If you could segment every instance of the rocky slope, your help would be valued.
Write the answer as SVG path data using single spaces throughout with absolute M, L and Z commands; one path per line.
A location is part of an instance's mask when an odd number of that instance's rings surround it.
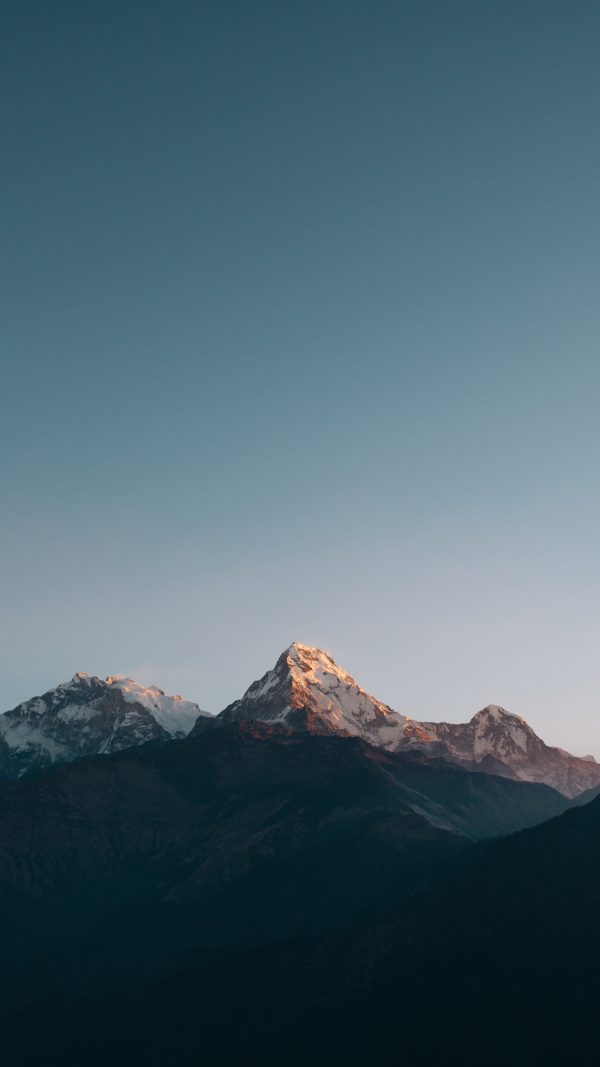
M 0 778 L 16 778 L 32 770 L 58 763 L 69 762 L 83 756 L 108 753 L 144 743 L 185 737 L 200 717 L 208 717 L 197 705 L 177 696 L 168 696 L 157 687 L 144 687 L 123 676 L 110 676 L 105 680 L 80 672 L 69 681 L 0 715 Z
M 295 643 L 282 653 L 274 667 L 250 686 L 243 696 L 221 712 L 218 720 L 223 723 L 247 720 L 258 720 L 317 733 L 334 733 L 350 736 L 358 736 L 372 744 L 390 750 L 395 749 L 401 740 L 407 719 L 370 695 L 323 650 Z
M 417 750 L 430 757 L 442 758 L 472 770 L 480 770 L 525 781 L 542 782 L 571 798 L 600 784 L 600 767 L 592 757 L 576 757 L 560 749 L 546 745 L 523 719 L 493 704 L 477 713 L 467 724 L 419 722 L 397 712 L 370 695 L 323 650 L 295 643 L 281 655 L 273 669 L 251 685 L 242 698 L 224 709 L 217 721 L 223 723 L 254 719 L 311 732 L 356 736 L 388 751 Z
M 460 724 L 424 722 L 418 725 L 427 736 L 419 745 L 425 752 L 429 745 L 442 749 L 453 762 L 473 769 L 480 768 L 494 774 L 508 775 L 518 780 L 544 782 L 571 798 L 600 784 L 600 767 L 592 757 L 577 757 L 559 748 L 548 746 L 535 733 L 524 719 L 492 704 L 475 714 L 468 724 Z

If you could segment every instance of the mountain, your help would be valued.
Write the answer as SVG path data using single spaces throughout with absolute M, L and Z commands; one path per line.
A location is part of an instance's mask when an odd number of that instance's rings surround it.
M 274 929 L 277 910 L 287 929 L 307 923 L 312 931 L 322 919 L 334 924 L 385 896 L 394 899 L 406 892 L 426 865 L 477 840 L 533 825 L 566 811 L 569 801 L 548 787 L 465 771 L 412 753 L 387 753 L 356 738 L 302 734 L 264 724 L 240 722 L 182 740 L 136 748 L 57 766 L 0 785 L 0 901 L 18 898 L 35 909 L 51 901 L 55 919 L 62 910 L 69 928 L 136 898 L 186 906 L 210 899 L 210 936 L 214 939 L 222 913 L 224 937 L 253 938 L 259 925 Z M 290 886 L 281 895 L 277 888 L 285 871 L 311 868 L 315 880 L 310 894 L 288 915 Z M 224 905 L 228 893 L 250 901 L 253 879 L 271 879 L 268 899 L 248 927 L 243 905 L 238 914 Z
M 293 1063 L 307 1062 L 320 1019 L 338 1011 L 359 971 L 363 1014 L 371 1010 L 369 974 L 377 981 L 389 952 L 402 944 L 396 923 L 422 922 L 413 903 L 481 838 L 506 833 L 563 813 L 569 802 L 548 787 L 470 772 L 411 752 L 390 753 L 354 738 L 291 731 L 284 727 L 240 721 L 178 741 L 127 750 L 59 766 L 0 785 L 0 1016 L 6 1060 L 14 1066 L 27 1062 L 161 1064 L 243 1064 L 281 1061 L 281 1048 L 271 1061 L 268 1047 L 288 1017 L 293 1024 L 286 1057 Z M 403 969 L 402 998 L 410 1000 L 411 983 Z M 391 1025 L 395 1017 L 391 1006 L 379 1026 Z M 342 1051 L 328 1062 L 348 1062 Z
M 345 826 L 393 822 L 393 843 L 458 838 L 468 841 L 503 834 L 544 821 L 566 810 L 570 803 L 550 787 L 465 771 L 415 753 L 388 753 L 355 738 L 303 734 L 265 724 L 240 722 L 179 741 L 124 750 L 55 767 L 0 785 L 0 885 L 39 896 L 51 884 L 62 893 L 87 879 L 97 890 L 103 868 L 112 881 L 126 877 L 130 861 L 139 878 L 139 862 L 146 864 L 146 891 L 161 891 L 166 885 L 170 898 L 184 899 L 202 888 L 234 880 L 249 869 L 254 859 L 313 849 L 317 843 L 345 833 Z M 168 854 L 174 863 L 163 885 L 164 872 L 159 865 L 156 883 L 152 856 L 163 858 Z M 207 864 L 208 842 L 220 843 Z M 174 860 L 179 849 L 186 862 Z M 63 853 L 68 865 L 57 862 Z
M 417 750 L 430 757 L 442 758 L 467 768 L 527 781 L 544 783 L 571 798 L 584 791 L 600 785 L 600 767 L 591 756 L 576 757 L 561 749 L 547 746 L 523 719 L 496 705 L 490 705 L 477 713 L 468 724 L 419 722 L 397 712 L 370 695 L 323 650 L 294 642 L 279 658 L 274 668 L 250 686 L 244 695 L 221 712 L 217 723 L 252 720 L 286 725 L 295 730 L 356 736 L 388 751 Z
M 404 907 L 365 924 L 340 951 L 339 944 L 318 975 L 312 972 L 314 1006 L 327 998 L 327 971 L 334 967 L 345 991 L 334 1005 L 328 997 L 327 1046 L 323 1030 L 306 1034 L 306 1045 L 298 1050 L 299 1062 L 319 1039 L 324 1063 L 339 1055 L 340 1062 L 400 1062 L 395 1058 L 397 990 L 402 989 L 403 1062 L 419 1065 L 481 1063 L 494 1067 L 510 1063 L 525 1067 L 556 1067 L 569 1062 L 594 1067 L 599 1061 L 597 1006 L 600 989 L 600 797 L 532 829 L 465 850 Z M 309 1016 L 307 1002 L 299 1006 L 299 1015 Z M 435 1026 L 431 1025 L 432 1005 L 435 1009 Z
M 103 680 L 79 671 L 71 680 L 0 715 L 0 778 L 16 778 L 32 770 L 58 763 L 65 763 L 84 756 L 107 753 L 152 741 L 158 741 L 187 736 L 199 717 L 208 719 L 208 713 L 179 696 L 168 696 L 159 688 L 142 686 L 124 676 L 111 676 Z
M 600 784 L 600 767 L 592 756 L 576 757 L 562 749 L 546 745 L 535 733 L 524 719 L 495 705 L 489 705 L 474 715 L 470 722 L 466 724 L 424 722 L 419 724 L 420 730 L 425 732 L 426 738 L 421 737 L 418 744 L 425 751 L 430 743 L 439 752 L 441 746 L 450 761 L 475 769 L 479 767 L 491 773 L 506 775 L 524 781 L 544 782 L 571 798 Z
M 218 717 L 220 723 L 255 720 L 284 725 L 317 733 L 334 733 L 349 736 L 358 736 L 372 744 L 387 749 L 395 749 L 402 739 L 403 729 L 407 719 L 364 691 L 350 675 L 336 664 L 329 654 L 322 650 L 294 642 L 279 658 L 274 668 L 250 686 L 241 699 L 236 701 L 223 710 Z
M 296 644 L 240 699 L 214 720 L 186 702 L 119 677 L 102 680 L 82 675 L 0 717 L 8 759 L 0 789 L 0 1023 L 5 1061 L 15 1067 L 46 1063 L 102 1065 L 208 1067 L 362 1065 L 371 1061 L 416 1067 L 483 1063 L 490 1067 L 597 1063 L 596 1006 L 600 986 L 600 804 L 594 784 L 573 802 L 546 785 L 515 778 L 548 770 L 564 773 L 567 763 L 597 765 L 545 746 L 522 720 L 492 705 L 463 725 L 412 722 L 368 694 L 324 652 Z
M 326 651 L 294 642 L 279 658 L 274 668 L 249 687 L 245 694 L 214 717 L 179 696 L 171 697 L 155 687 L 146 688 L 118 675 L 102 680 L 79 672 L 71 681 L 0 716 L 0 778 L 17 777 L 35 768 L 154 741 L 200 734 L 213 727 L 241 721 L 260 721 L 314 734 L 335 734 L 359 738 L 385 751 L 418 751 L 428 758 L 443 759 L 467 769 L 548 785 L 570 798 L 600 786 L 600 765 L 590 756 L 580 758 L 545 744 L 523 719 L 494 704 L 482 709 L 467 724 L 420 722 L 399 713 L 365 691 Z

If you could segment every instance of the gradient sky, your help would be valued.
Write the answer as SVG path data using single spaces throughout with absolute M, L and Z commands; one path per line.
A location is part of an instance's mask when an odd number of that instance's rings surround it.
M 596 2 L 319 0 L 34 2 L 5 0 L 0 14 L 2 139 L 0 706 L 4 709 L 83 670 L 102 675 L 121 672 L 183 694 L 215 712 L 236 696 L 294 639 L 326 647 L 367 689 L 414 718 L 463 720 L 490 701 L 524 715 L 548 741 L 600 757 L 599 558 L 600 364 L 600 8 Z

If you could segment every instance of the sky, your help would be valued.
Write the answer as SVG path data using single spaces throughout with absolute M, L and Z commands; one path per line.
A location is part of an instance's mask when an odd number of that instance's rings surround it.
M 490 701 L 522 715 L 551 743 L 600 757 L 599 556 L 600 246 L 600 9 L 595 2 L 388 0 L 126 1 L 4 0 L 0 13 L 2 118 L 0 344 L 0 706 L 3 710 L 84 670 L 101 676 L 122 672 L 218 711 L 261 675 L 293 640 L 325 647 L 369 692 L 415 718 L 463 721 Z

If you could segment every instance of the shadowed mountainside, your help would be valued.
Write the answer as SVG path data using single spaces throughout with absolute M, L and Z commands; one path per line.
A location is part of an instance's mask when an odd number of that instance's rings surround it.
M 122 1063 L 208 1063 L 243 1062 L 276 1053 L 284 1024 L 295 1026 L 304 1005 L 313 1005 L 315 1023 L 330 1000 L 333 1021 L 341 999 L 351 996 L 356 952 L 362 981 L 379 966 L 380 950 L 364 949 L 370 938 L 392 944 L 386 924 L 411 913 L 411 903 L 480 837 L 506 832 L 560 814 L 569 802 L 548 788 L 464 771 L 419 755 L 386 753 L 354 738 L 299 735 L 260 724 L 237 724 L 193 738 L 81 761 L 0 787 L 0 930 L 3 946 L 1 1015 L 12 1063 L 39 1062 L 40 1054 L 64 1063 L 103 1063 L 117 1042 Z M 242 1029 L 232 1031 L 223 1014 L 227 1005 Z M 110 1017 L 109 1031 L 99 1023 Z

